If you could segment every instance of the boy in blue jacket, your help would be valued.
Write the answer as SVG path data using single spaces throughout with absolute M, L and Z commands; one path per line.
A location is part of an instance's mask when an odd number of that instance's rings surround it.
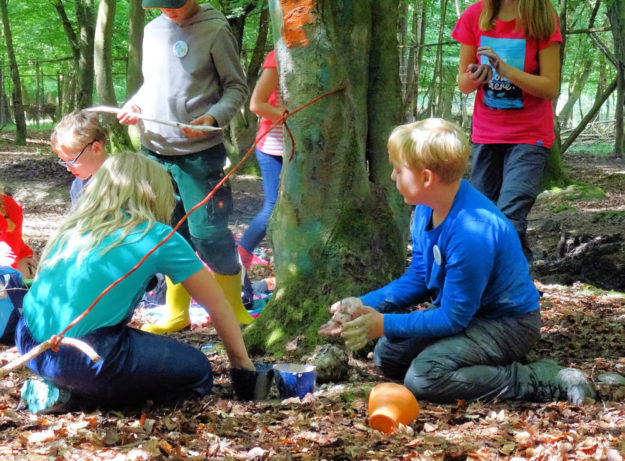
M 397 127 L 391 134 L 388 145 L 390 160 L 394 167 L 392 178 L 407 204 L 415 206 L 412 228 L 412 261 L 405 274 L 387 285 L 360 297 L 361 305 L 351 312 L 351 319 L 331 332 L 345 337 L 347 346 L 355 350 L 362 348 L 368 341 L 379 338 L 374 353 L 375 364 L 390 378 L 401 379 L 417 398 L 443 403 L 459 400 L 521 399 L 528 400 L 548 400 L 567 399 L 577 404 L 593 392 L 581 370 L 565 369 L 552 360 L 542 360 L 525 366 L 522 361 L 539 337 L 541 324 L 538 293 L 529 274 L 518 236 L 513 226 L 494 204 L 462 178 L 470 148 L 466 137 L 459 127 L 442 119 L 428 119 Z M 430 301 L 430 308 L 405 313 L 407 307 Z M 342 303 L 338 301 L 330 309 L 340 313 Z

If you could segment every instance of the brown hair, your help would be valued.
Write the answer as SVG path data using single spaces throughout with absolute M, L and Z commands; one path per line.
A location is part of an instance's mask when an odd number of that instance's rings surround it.
M 552 36 L 556 29 L 556 11 L 549 0 L 518 0 L 517 6 L 516 23 L 518 29 L 523 29 L 526 36 L 531 39 L 540 40 L 546 40 Z M 483 8 L 479 20 L 479 28 L 485 31 L 491 31 L 495 24 L 496 19 L 501 7 L 502 0 L 482 0 Z
M 94 140 L 105 146 L 107 139 L 107 133 L 100 123 L 97 113 L 83 110 L 76 110 L 63 117 L 61 121 L 55 127 L 51 135 L 51 145 L 54 150 L 59 146 L 70 146 L 79 149 L 84 145 Z
M 396 127 L 390 135 L 388 143 L 389 159 L 395 165 L 403 164 L 412 169 L 417 170 L 429 169 L 441 178 L 445 182 L 451 182 L 461 179 L 466 168 L 467 160 L 470 150 L 468 137 L 457 124 L 439 118 L 431 118 Z

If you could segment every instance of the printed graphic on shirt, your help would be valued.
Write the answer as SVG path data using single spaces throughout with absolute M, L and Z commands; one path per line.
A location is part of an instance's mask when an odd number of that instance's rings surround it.
M 493 70 L 493 78 L 483 86 L 483 101 L 486 106 L 492 109 L 506 110 L 515 109 L 523 109 L 523 105 L 522 90 L 500 75 Z M 508 64 L 520 70 L 524 70 L 526 39 L 521 39 L 499 38 L 483 36 L 480 39 L 480 46 L 490 46 L 500 58 Z M 481 64 L 488 64 L 488 58 L 485 56 L 481 56 Z

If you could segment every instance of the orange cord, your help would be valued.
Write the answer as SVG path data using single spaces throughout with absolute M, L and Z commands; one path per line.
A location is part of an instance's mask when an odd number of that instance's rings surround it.
M 72 321 L 62 332 L 57 335 L 53 335 L 50 339 L 52 345 L 51 349 L 56 352 L 64 335 L 74 326 L 82 320 L 109 291 L 132 274 L 144 263 L 147 258 L 173 236 L 173 235 L 194 211 L 208 202 L 219 188 L 228 180 L 233 173 L 239 169 L 248 158 L 260 140 L 275 127 L 281 124 L 285 126 L 290 137 L 292 146 L 291 156 L 288 161 L 292 160 L 295 148 L 295 142 L 290 130 L 286 124 L 286 119 L 292 116 L 304 108 L 312 104 L 320 99 L 346 89 L 346 84 L 340 87 L 318 96 L 312 99 L 291 112 L 285 110 L 281 118 L 269 127 L 265 132 L 261 134 L 243 157 L 225 176 L 202 201 L 198 203 L 184 215 L 168 235 L 144 256 L 130 271 L 107 287 L 92 303 L 86 310 Z

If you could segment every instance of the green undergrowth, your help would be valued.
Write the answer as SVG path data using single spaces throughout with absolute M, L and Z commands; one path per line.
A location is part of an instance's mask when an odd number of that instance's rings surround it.
M 584 156 L 594 156 L 607 157 L 611 156 L 614 152 L 614 144 L 605 142 L 598 142 L 590 144 L 578 144 L 573 146 L 567 150 L 567 155 Z
M 592 294 L 598 296 L 605 295 L 616 296 L 625 298 L 625 293 L 613 290 L 606 290 L 602 289 L 590 284 L 581 284 L 578 289 L 581 292 Z
M 605 210 L 607 211 L 603 211 L 595 213 L 592 218 L 592 222 L 598 223 L 602 222 L 614 224 L 625 224 L 625 211 L 609 210 Z
M 572 210 L 577 210 L 570 202 L 602 200 L 606 198 L 606 194 L 601 188 L 584 183 L 574 183 L 564 187 L 553 187 L 544 191 L 537 197 L 537 202 L 546 204 L 554 212 L 558 212 Z

